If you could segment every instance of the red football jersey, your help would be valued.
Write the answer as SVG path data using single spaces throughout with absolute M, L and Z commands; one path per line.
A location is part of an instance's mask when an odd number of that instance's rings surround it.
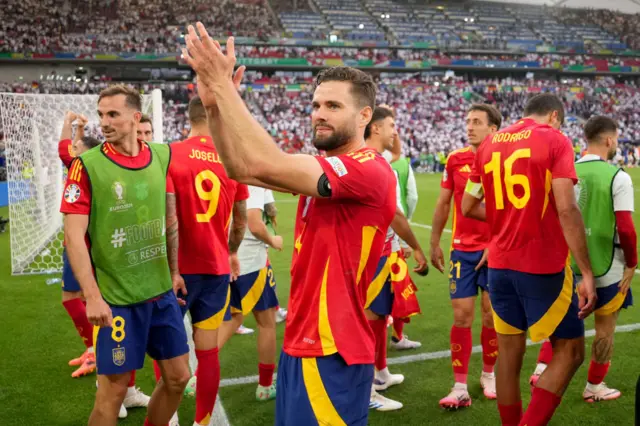
M 245 200 L 249 197 L 247 186 L 234 181 L 227 176 L 211 138 L 196 136 L 179 143 L 171 144 L 171 159 L 167 182 L 167 192 L 175 193 L 179 223 L 179 266 L 181 274 L 201 274 L 222 275 L 230 273 L 228 242 L 228 231 L 234 202 Z
M 391 168 L 384 158 L 368 147 L 349 154 L 326 158 L 317 158 L 329 180 L 332 192 L 329 198 L 300 197 L 295 229 L 296 234 L 289 305 L 284 341 L 284 351 L 293 357 L 321 357 L 338 352 L 348 364 L 370 364 L 374 362 L 374 337 L 364 312 L 367 289 L 372 280 L 383 249 L 386 233 L 396 211 L 396 180 Z
M 461 210 L 462 200 L 465 190 L 466 184 L 471 173 L 475 158 L 475 154 L 471 146 L 454 151 L 448 156 L 440 187 L 453 191 L 454 205 L 453 214 L 452 245 L 453 249 L 466 252 L 483 250 L 487 247 L 489 240 L 489 228 L 488 223 L 465 217 L 464 217 Z
M 524 119 L 484 140 L 478 150 L 470 181 L 476 183 L 481 182 L 485 197 L 487 220 L 491 230 L 491 242 L 489 246 L 489 267 L 500 269 L 508 269 L 535 274 L 548 274 L 561 272 L 567 264 L 568 249 L 559 220 L 552 191 L 552 179 L 567 178 L 577 182 L 573 148 L 568 138 L 559 131 L 547 125 L 541 125 L 530 119 Z
M 91 207 L 91 192 L 92 190 L 88 175 L 81 161 L 75 159 L 70 165 L 60 210 L 63 213 L 89 215 Z M 141 168 L 147 165 L 151 160 L 150 150 L 144 142 L 138 141 L 141 145 L 139 154 L 136 156 L 127 156 L 119 153 L 107 142 L 102 144 L 101 148 L 104 154 L 118 164 L 125 167 L 134 168 Z
M 71 139 L 64 139 L 59 141 L 58 151 L 60 160 L 61 160 L 66 168 L 70 167 L 71 163 L 75 157 L 73 150 L 72 143 Z

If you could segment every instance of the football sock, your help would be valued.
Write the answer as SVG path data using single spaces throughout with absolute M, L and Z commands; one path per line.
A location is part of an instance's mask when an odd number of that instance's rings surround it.
M 136 372 L 134 369 L 131 373 L 128 385 L 129 388 L 134 387 L 135 387 L 136 379 Z
M 266 364 L 258 363 L 259 377 L 259 385 L 264 387 L 268 387 L 272 385 L 273 381 L 273 375 L 275 368 L 275 364 Z
M 483 327 L 481 333 L 481 339 L 483 358 L 483 372 L 488 373 L 492 373 L 497 360 L 498 352 L 497 336 L 494 328 Z
M 606 375 L 607 375 L 610 364 L 609 362 L 603 364 L 597 363 L 592 360 L 589 367 L 588 374 L 588 382 L 593 385 L 597 385 L 603 382 Z
M 533 391 L 532 399 L 519 425 L 528 426 L 540 426 L 547 425 L 561 401 L 561 396 L 558 396 L 548 390 L 536 387 Z
M 198 379 L 196 383 L 196 408 L 195 421 L 199 424 L 207 424 L 213 412 L 220 381 L 219 349 L 217 347 L 209 350 L 195 350 L 196 355 L 198 362 L 197 372 Z
M 387 333 L 386 318 L 376 320 L 369 320 L 370 326 L 375 336 L 375 368 L 378 370 L 383 370 L 387 366 L 386 362 L 387 340 Z
M 392 341 L 396 343 L 403 339 L 403 330 L 405 323 L 400 319 L 395 319 L 394 317 L 394 321 L 392 326 L 393 328 Z
M 161 376 L 162 376 L 161 371 L 158 364 L 156 360 L 154 360 L 153 363 L 154 372 L 156 380 L 156 382 L 160 380 Z
M 93 327 L 89 322 L 86 315 L 86 307 L 80 298 L 70 299 L 62 303 L 72 320 L 83 342 L 87 348 L 93 347 Z
M 463 384 L 467 384 L 468 367 L 472 349 L 472 340 L 471 329 L 467 328 L 452 326 L 450 336 L 451 350 L 452 364 L 455 382 Z
M 543 343 L 537 360 L 538 364 L 546 364 L 548 365 L 551 361 L 553 354 L 553 348 L 551 342 L 547 340 Z
M 162 426 L 160 425 L 155 425 L 148 420 L 148 418 L 145 418 L 144 426 Z M 168 426 L 168 425 L 169 424 L 165 425 Z
M 507 406 L 498 404 L 498 408 L 501 420 L 503 426 L 518 426 L 522 417 L 522 402 L 520 401 L 519 403 Z

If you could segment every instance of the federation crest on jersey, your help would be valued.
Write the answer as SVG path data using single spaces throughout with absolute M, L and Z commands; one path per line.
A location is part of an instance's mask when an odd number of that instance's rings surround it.
M 78 185 L 74 184 L 69 184 L 65 190 L 64 197 L 64 198 L 67 203 L 74 203 L 80 198 L 81 192 L 81 191 Z
M 119 348 L 114 348 L 112 351 L 112 355 L 113 363 L 117 366 L 119 367 L 125 364 L 126 358 L 125 348 L 123 347 L 117 347 Z
M 137 182 L 135 186 L 136 194 L 136 198 L 139 200 L 144 200 L 148 198 L 149 192 L 149 188 L 147 183 L 145 182 Z

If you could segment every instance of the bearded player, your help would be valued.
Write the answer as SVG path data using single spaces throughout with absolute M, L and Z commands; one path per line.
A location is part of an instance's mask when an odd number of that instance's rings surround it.
M 165 230 L 166 177 L 170 156 L 169 146 L 136 141 L 136 127 L 141 115 L 141 96 L 136 90 L 122 85 L 115 85 L 101 91 L 98 102 L 98 114 L 106 141 L 101 148 L 87 151 L 74 161 L 70 170 L 65 191 L 77 193 L 76 198 L 63 200 L 61 211 L 65 214 L 65 236 L 70 263 L 87 301 L 87 317 L 94 327 L 98 384 L 95 403 L 88 425 L 115 425 L 121 405 L 126 396 L 131 372 L 142 367 L 146 352 L 159 363 L 163 375 L 148 405 L 147 426 L 167 424 L 179 404 L 189 376 L 187 339 L 178 302 L 172 290 L 172 278 L 169 266 L 178 262 L 167 258 L 167 244 L 170 257 L 178 253 L 171 248 L 178 242 L 172 226 Z
M 276 411 L 276 425 L 336 424 L 367 425 L 369 399 L 373 378 L 375 340 L 364 311 L 367 285 L 371 282 L 384 245 L 385 235 L 395 213 L 395 178 L 387 162 L 364 144 L 364 131 L 371 118 L 375 103 L 376 88 L 371 77 L 363 72 L 349 67 L 330 68 L 318 74 L 312 106 L 312 120 L 315 148 L 326 152 L 327 157 L 286 154 L 279 150 L 271 137 L 251 115 L 236 91 L 231 78 L 235 62 L 234 38 L 228 38 L 225 55 L 208 35 L 203 25 L 197 23 L 200 38 L 192 25 L 188 27 L 187 48 L 183 49 L 183 58 L 197 73 L 199 93 L 204 103 L 216 146 L 229 175 L 245 183 L 286 192 L 301 194 L 295 229 L 295 247 L 291 270 L 291 293 L 283 347 L 278 368 Z
M 196 402 L 195 425 L 208 425 L 213 411 L 220 380 L 220 368 L 218 352 L 218 329 L 222 323 L 229 301 L 229 284 L 232 275 L 237 276 L 238 270 L 233 271 L 232 266 L 238 268 L 237 252 L 243 237 L 246 224 L 246 201 L 248 194 L 246 185 L 239 184 L 228 177 L 217 153 L 208 129 L 205 110 L 200 98 L 196 96 L 189 102 L 188 115 L 191 131 L 188 139 L 171 145 L 172 156 L 167 179 L 167 222 L 178 221 L 179 236 L 178 265 L 173 265 L 174 276 L 173 281 L 179 297 L 184 299 L 183 313 L 190 312 L 193 329 L 193 338 L 198 366 L 196 372 Z
M 398 235 L 414 250 L 415 259 L 418 264 L 414 271 L 422 273 L 428 269 L 427 262 L 421 248 L 404 215 L 401 201 L 399 188 L 397 188 L 395 201 L 396 205 L 396 212 L 392 223 L 387 233 L 385 250 L 379 261 L 375 276 L 367 291 L 367 299 L 365 305 L 367 317 L 376 339 L 375 379 L 371 390 L 370 407 L 380 411 L 390 411 L 402 408 L 401 403 L 379 395 L 377 391 L 385 390 L 404 381 L 404 376 L 400 374 L 391 374 L 387 366 L 387 319 L 392 313 L 395 299 L 401 297 L 392 282 L 391 260 L 403 262 L 406 271 L 406 263 L 401 253 Z M 392 149 L 397 134 L 393 112 L 389 109 L 384 107 L 378 107 L 374 110 L 372 118 L 365 130 L 366 145 L 381 154 L 387 150 Z
M 493 134 L 500 129 L 502 118 L 500 112 L 490 105 L 473 104 L 467 113 L 466 124 L 469 146 L 455 151 L 448 156 L 441 184 L 441 188 L 432 223 L 431 244 L 430 254 L 432 265 L 444 274 L 444 256 L 440 244 L 442 233 L 449 216 L 452 198 L 454 203 L 452 241 L 450 253 L 449 274 L 449 290 L 454 316 L 454 322 L 450 332 L 450 340 L 454 385 L 449 394 L 440 401 L 440 407 L 454 409 L 470 406 L 471 400 L 467 387 L 467 378 L 472 348 L 472 337 L 471 328 L 474 320 L 476 299 L 479 291 L 481 296 L 481 307 L 482 329 L 480 339 L 482 344 L 483 366 L 480 383 L 485 395 L 489 399 L 496 399 L 494 368 L 498 353 L 497 338 L 494 326 L 488 288 L 487 248 L 489 241 L 489 228 L 486 223 L 462 216 L 461 207 L 464 190 L 472 168 L 478 147 L 486 137 Z
M 602 116 L 592 116 L 583 127 L 588 146 L 586 154 L 576 162 L 576 169 L 579 181 L 575 189 L 587 232 L 587 243 L 594 274 L 598 299 L 595 309 L 595 334 L 587 383 L 582 397 L 589 403 L 616 399 L 621 396 L 621 391 L 608 387 L 604 382 L 612 359 L 614 334 L 618 316 L 622 308 L 626 308 L 634 304 L 630 287 L 637 265 L 637 238 L 632 216 L 634 209 L 634 190 L 631 178 L 624 170 L 607 163 L 615 157 L 618 144 L 618 124 L 610 118 Z M 548 341 L 540 352 L 550 358 L 554 353 Z M 545 371 L 548 359 L 534 372 L 534 378 Z M 576 274 L 581 273 L 574 260 L 572 267 Z
M 563 103 L 551 93 L 532 97 L 525 107 L 524 118 L 513 125 L 488 137 L 479 147 L 462 203 L 462 213 L 466 216 L 488 221 L 491 236 L 488 254 L 490 293 L 500 354 L 496 378 L 498 407 L 503 425 L 546 425 L 553 415 L 568 385 L 584 358 L 584 325 L 582 319 L 589 315 L 595 306 L 595 287 L 586 242 L 584 223 L 575 199 L 573 187 L 577 180 L 571 143 L 559 130 L 564 120 Z M 528 408 L 523 417 L 520 393 L 520 371 L 526 347 L 526 329 L 535 343 L 549 337 L 554 347 L 554 357 L 536 385 Z M 572 271 L 567 261 L 570 248 L 583 277 L 578 301 Z M 484 195 L 485 205 L 480 204 Z

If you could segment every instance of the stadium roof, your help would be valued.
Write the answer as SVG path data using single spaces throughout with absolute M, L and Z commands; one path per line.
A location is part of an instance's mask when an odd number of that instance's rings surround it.
M 606 9 L 617 10 L 622 12 L 631 14 L 640 13 L 640 0 L 609 0 L 605 2 L 602 0 L 488 0 L 501 3 L 521 3 L 554 6 L 558 6 L 574 8 L 583 8 Z

